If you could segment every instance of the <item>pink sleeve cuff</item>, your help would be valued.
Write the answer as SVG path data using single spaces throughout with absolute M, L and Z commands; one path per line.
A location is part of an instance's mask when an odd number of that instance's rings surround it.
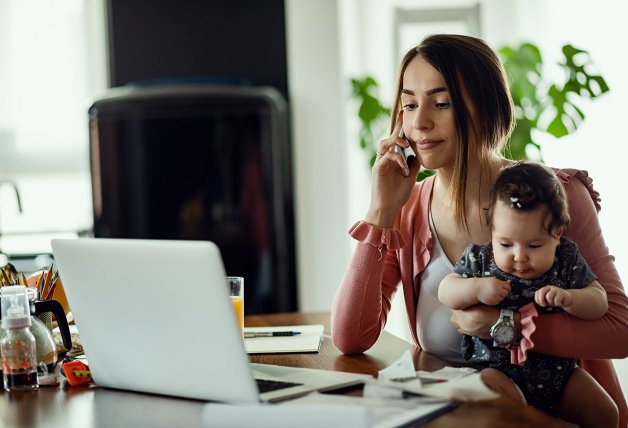
M 530 303 L 519 309 L 521 317 L 522 338 L 518 346 L 511 347 L 511 364 L 522 365 L 527 359 L 527 352 L 533 348 L 534 344 L 531 338 L 536 329 L 533 319 L 537 317 L 538 313 L 534 303 Z
M 384 244 L 389 249 L 396 250 L 405 247 L 405 241 L 400 231 L 392 228 L 383 228 L 372 225 L 364 221 L 358 221 L 350 228 L 349 232 L 350 236 L 360 242 L 372 245 L 377 248 L 381 248 Z

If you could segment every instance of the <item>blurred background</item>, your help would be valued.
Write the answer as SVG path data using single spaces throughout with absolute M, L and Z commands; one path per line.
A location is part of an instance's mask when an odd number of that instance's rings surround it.
M 628 158 L 623 128 L 628 86 L 628 60 L 625 53 L 627 4 L 610 0 L 591 2 L 584 0 L 316 0 L 68 0 L 52 3 L 42 0 L 4 0 L 0 2 L 0 250 L 11 258 L 33 259 L 50 253 L 50 237 L 93 235 L 94 215 L 87 109 L 111 89 L 137 80 L 207 76 L 246 78 L 255 86 L 273 87 L 286 101 L 289 134 L 284 144 L 290 160 L 289 182 L 293 241 L 292 262 L 294 299 L 288 306 L 303 311 L 328 311 L 336 288 L 343 275 L 354 244 L 345 232 L 365 213 L 369 195 L 370 171 L 368 155 L 359 146 L 358 104 L 351 96 L 351 79 L 373 76 L 379 84 L 378 96 L 385 105 L 391 102 L 397 63 L 402 53 L 432 32 L 463 33 L 482 37 L 495 49 L 528 41 L 538 46 L 544 58 L 543 76 L 560 79 L 564 72 L 559 65 L 562 45 L 571 44 L 589 52 L 595 73 L 602 75 L 611 90 L 594 101 L 578 103 L 586 117 L 577 131 L 558 139 L 543 133 L 535 135 L 546 165 L 587 169 L 602 197 L 601 221 L 607 243 L 624 280 L 628 277 L 628 242 L 623 238 L 625 194 L 621 172 Z M 406 315 L 397 301 L 387 329 L 402 337 L 408 337 Z M 628 363 L 617 361 L 624 390 L 628 389 Z

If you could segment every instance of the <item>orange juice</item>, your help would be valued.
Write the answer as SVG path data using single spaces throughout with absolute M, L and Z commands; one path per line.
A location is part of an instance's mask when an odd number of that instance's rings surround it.
M 233 305 L 236 315 L 240 324 L 241 329 L 243 332 L 244 326 L 244 301 L 242 296 L 231 296 L 231 301 Z

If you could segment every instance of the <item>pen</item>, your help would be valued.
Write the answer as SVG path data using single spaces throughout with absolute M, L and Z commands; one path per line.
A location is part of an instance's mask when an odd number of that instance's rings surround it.
M 291 331 L 274 331 L 272 332 L 245 332 L 244 334 L 244 338 L 249 338 L 268 337 L 291 336 L 299 335 L 300 333 L 301 332 Z
M 419 378 L 423 384 L 424 384 L 443 383 L 448 381 L 447 379 L 429 378 L 425 378 L 419 377 Z

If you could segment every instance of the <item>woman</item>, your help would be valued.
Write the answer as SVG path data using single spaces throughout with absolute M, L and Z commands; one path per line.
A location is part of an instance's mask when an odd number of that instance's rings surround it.
M 453 35 L 434 35 L 406 54 L 401 62 L 394 102 L 390 137 L 380 141 L 377 160 L 373 168 L 371 202 L 365 218 L 352 227 L 350 234 L 358 243 L 347 272 L 336 294 L 332 309 L 332 334 L 335 345 L 344 353 L 364 352 L 373 345 L 384 327 L 392 298 L 400 281 L 414 341 L 420 347 L 454 364 L 463 362 L 460 352 L 460 334 L 490 338 L 489 330 L 499 319 L 499 310 L 481 305 L 453 313 L 438 301 L 437 292 L 440 281 L 453 270 L 453 265 L 467 245 L 491 240 L 485 217 L 490 189 L 499 170 L 512 162 L 499 155 L 514 124 L 513 106 L 499 58 L 483 41 L 472 37 Z M 581 320 L 564 313 L 538 315 L 533 306 L 514 315 L 519 347 L 551 355 L 578 358 L 580 366 L 592 374 L 611 396 L 620 409 L 620 427 L 628 423 L 628 410 L 610 359 L 628 357 L 628 300 L 601 233 L 597 216 L 599 197 L 585 171 L 566 169 L 556 171 L 567 192 L 571 224 L 564 234 L 574 241 L 608 295 L 609 310 L 605 316 L 595 321 Z M 419 160 L 407 166 L 404 158 L 394 147 L 411 145 Z M 438 173 L 433 177 L 414 183 L 421 165 Z

